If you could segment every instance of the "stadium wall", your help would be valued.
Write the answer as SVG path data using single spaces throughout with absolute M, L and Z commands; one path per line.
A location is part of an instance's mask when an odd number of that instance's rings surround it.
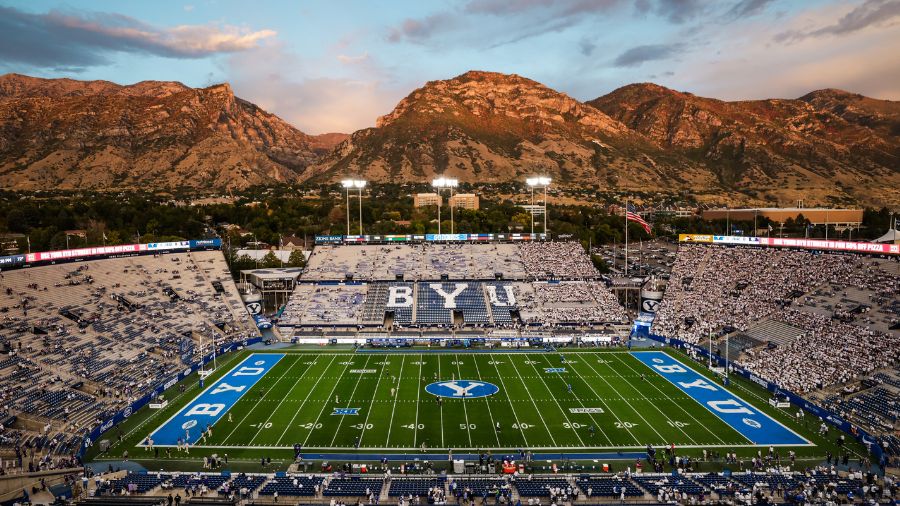
M 673 338 L 668 338 L 650 333 L 646 335 L 652 340 L 677 348 L 692 350 L 702 356 L 707 358 L 711 356 L 717 367 L 731 366 L 731 370 L 742 377 L 759 385 L 776 395 L 787 397 L 790 402 L 842 431 L 846 433 L 867 447 L 871 454 L 883 465 L 885 460 L 884 452 L 877 438 L 834 413 L 813 403 L 798 395 L 754 374 L 733 362 L 729 364 L 724 358 L 700 346 L 695 345 Z

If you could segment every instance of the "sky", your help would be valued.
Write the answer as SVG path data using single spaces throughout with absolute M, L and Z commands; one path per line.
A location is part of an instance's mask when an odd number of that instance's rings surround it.
M 307 133 L 346 132 L 373 126 L 377 117 L 390 112 L 399 100 L 428 81 L 452 78 L 471 69 L 523 75 L 581 100 L 590 100 L 632 82 L 650 82 L 699 95 L 723 99 L 795 98 L 815 89 L 839 88 L 882 99 L 900 100 L 900 0 L 811 1 L 765 0 L 297 0 L 82 1 L 32 0 L 15 2 L 0 0 L 0 74 L 10 72 L 50 78 L 103 79 L 126 85 L 143 80 L 174 80 L 196 88 L 229 81 L 237 95 L 278 115 Z

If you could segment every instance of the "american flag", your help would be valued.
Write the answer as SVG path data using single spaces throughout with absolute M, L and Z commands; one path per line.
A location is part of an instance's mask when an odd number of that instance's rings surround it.
M 645 231 L 649 234 L 651 233 L 651 227 L 636 211 L 633 205 L 629 203 L 626 209 L 626 220 L 635 222 L 640 224 Z

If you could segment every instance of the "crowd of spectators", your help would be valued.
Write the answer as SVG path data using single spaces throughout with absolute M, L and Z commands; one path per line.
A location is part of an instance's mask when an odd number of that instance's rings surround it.
M 522 285 L 516 285 L 523 287 L 518 296 L 521 317 L 524 324 L 537 324 L 548 326 L 563 324 L 588 325 L 602 323 L 625 323 L 628 319 L 627 314 L 615 295 L 602 282 L 590 281 L 552 283 L 538 282 L 530 284 L 530 290 Z
M 746 356 L 738 361 L 757 375 L 800 394 L 856 379 L 897 363 L 900 358 L 900 334 L 876 330 L 865 321 L 852 321 L 838 307 L 821 305 L 813 308 L 807 293 L 839 294 L 851 288 L 867 290 L 872 301 L 883 303 L 898 295 L 900 287 L 900 271 L 888 269 L 866 256 L 826 254 L 797 250 L 739 247 L 733 248 L 703 245 L 682 245 L 673 268 L 665 296 L 653 324 L 653 333 L 697 344 L 709 336 L 747 330 L 766 320 L 796 328 L 798 336 L 746 350 Z
M 580 242 L 571 241 L 569 242 L 531 242 L 518 244 L 518 253 L 529 277 L 536 280 L 553 279 L 596 279 L 599 274 Z
M 803 394 L 832 385 L 845 383 L 863 378 L 882 368 L 894 365 L 900 361 L 900 333 L 885 334 L 864 327 L 844 323 L 821 315 L 787 309 L 777 312 L 777 318 L 805 331 L 801 336 L 789 344 L 775 347 L 763 346 L 747 350 L 747 357 L 742 360 L 742 365 L 752 372 L 796 393 Z

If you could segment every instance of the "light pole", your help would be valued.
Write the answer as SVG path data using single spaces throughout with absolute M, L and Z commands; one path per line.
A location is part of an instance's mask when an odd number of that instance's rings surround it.
M 547 189 L 552 182 L 551 178 L 544 176 L 538 176 L 534 177 L 526 178 L 526 184 L 531 187 L 533 193 L 534 188 L 543 188 L 544 192 L 543 208 L 544 222 L 544 233 L 547 234 Z M 532 206 L 532 234 L 533 232 L 533 208 Z
M 355 188 L 359 190 L 359 211 L 360 229 L 359 234 L 363 236 L 362 213 L 362 190 L 366 185 L 366 180 L 346 179 L 341 181 L 342 186 L 346 191 L 347 223 L 347 235 L 350 235 L 350 220 L 349 215 L 350 211 L 349 202 L 349 193 L 350 189 Z
M 453 193 L 453 189 L 457 187 L 459 183 L 457 179 L 453 178 L 446 178 L 442 176 L 433 180 L 431 185 L 435 188 L 438 195 L 438 214 L 439 236 L 441 227 L 440 212 L 441 205 L 440 202 L 441 190 L 445 188 L 450 188 L 450 197 L 452 200 Z M 454 206 L 450 202 L 451 220 L 451 234 L 455 233 L 454 220 Z
M 349 204 L 349 191 L 353 186 L 354 180 L 346 179 L 341 181 L 342 186 L 345 190 L 346 196 L 346 235 L 349 236 L 350 234 L 350 219 L 349 215 L 350 211 Z
M 363 234 L 362 208 L 362 190 L 366 185 L 366 180 L 355 180 L 354 185 L 359 191 L 359 232 L 362 237 Z

